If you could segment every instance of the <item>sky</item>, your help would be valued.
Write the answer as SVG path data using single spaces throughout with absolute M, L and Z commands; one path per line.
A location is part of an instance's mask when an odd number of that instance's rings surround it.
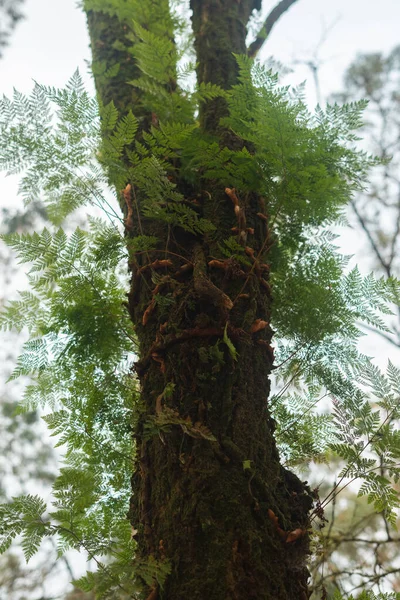
M 263 59 L 271 55 L 287 66 L 316 59 L 320 66 L 319 72 L 322 95 L 326 97 L 331 93 L 340 89 L 344 70 L 358 52 L 387 52 L 400 42 L 398 31 L 400 20 L 400 0 L 336 0 L 298 0 L 281 18 L 272 31 L 260 55 Z M 78 66 L 88 85 L 93 89 L 93 83 L 89 74 L 90 49 L 84 13 L 77 7 L 77 0 L 26 0 L 24 7 L 26 17 L 16 29 L 0 63 L 0 94 L 11 95 L 14 87 L 27 94 L 33 86 L 33 80 L 45 85 L 63 86 Z M 297 64 L 295 72 L 288 77 L 288 83 L 296 84 L 309 79 L 308 96 L 311 105 L 317 103 L 310 70 L 305 65 Z M 0 203 L 13 203 L 17 183 L 5 182 L 0 173 Z M 264 12 L 268 13 L 275 5 L 278 0 L 264 0 Z
M 322 96 L 326 99 L 332 92 L 340 90 L 344 71 L 358 53 L 382 52 L 386 53 L 399 43 L 400 0 L 299 0 L 296 4 L 283 16 L 273 30 L 261 53 L 260 58 L 272 56 L 283 64 L 296 67 L 294 72 L 287 78 L 287 82 L 296 85 L 306 79 L 310 81 L 307 95 L 311 105 L 317 103 L 310 70 L 304 63 L 313 60 L 318 62 Z M 24 9 L 26 17 L 16 29 L 0 63 L 0 94 L 11 95 L 14 87 L 23 93 L 29 93 L 35 81 L 45 85 L 63 86 L 78 66 L 89 88 L 93 89 L 93 83 L 89 74 L 90 49 L 84 14 L 77 7 L 77 0 L 26 0 Z M 377 362 L 383 366 L 390 355 L 393 359 L 393 347 L 384 344 L 371 336 L 364 345 L 364 351 L 377 357 Z M 19 202 L 16 198 L 17 183 L 14 177 L 6 179 L 0 174 L 0 205 L 9 206 Z M 360 253 L 363 246 L 362 238 L 355 239 L 354 232 L 342 238 L 347 251 Z M 279 0 L 264 0 L 264 9 L 267 14 Z
M 319 56 L 322 61 L 321 78 L 326 94 L 340 87 L 342 72 L 358 52 L 386 52 L 399 43 L 400 4 L 398 0 L 299 0 L 282 17 L 271 33 L 270 37 L 263 50 L 262 57 L 271 55 L 285 63 L 290 63 L 294 60 L 309 60 L 327 29 L 331 29 L 320 49 Z M 9 94 L 14 86 L 21 91 L 29 91 L 33 79 L 45 84 L 62 85 L 78 66 L 83 73 L 88 70 L 85 61 L 90 59 L 89 44 L 84 15 L 78 7 L 76 0 L 26 0 L 25 5 L 26 18 L 17 28 L 0 64 L 0 92 Z M 264 0 L 264 9 L 266 13 L 274 6 L 277 0 Z M 301 80 L 310 76 L 306 69 L 302 69 L 296 77 Z
M 271 55 L 287 66 L 317 58 L 320 68 L 321 91 L 325 97 L 340 88 L 344 70 L 358 52 L 387 52 L 400 42 L 398 31 L 400 20 L 400 0 L 382 0 L 378 2 L 371 0 L 298 0 L 283 16 L 272 31 L 260 55 L 263 59 Z M 4 57 L 0 62 L 0 94 L 10 95 L 14 87 L 20 91 L 27 93 L 32 87 L 34 80 L 45 85 L 63 86 L 78 66 L 88 85 L 93 86 L 88 71 L 90 52 L 85 17 L 76 0 L 25 0 L 25 20 L 20 23 L 12 37 L 10 46 L 6 48 Z M 296 84 L 306 79 L 312 81 L 311 71 L 305 66 L 297 64 L 295 73 L 290 76 L 289 83 Z M 266 14 L 274 7 L 277 0 L 264 0 L 264 10 Z M 313 86 L 309 85 L 309 97 L 311 104 L 316 104 Z M 0 186 L 0 202 L 5 200 Z
M 281 18 L 272 31 L 259 57 L 263 59 L 272 56 L 278 61 L 295 69 L 285 81 L 294 85 L 308 79 L 307 96 L 312 107 L 316 102 L 316 95 L 310 70 L 304 63 L 311 60 L 318 63 L 322 99 L 327 98 L 332 92 L 340 90 L 344 71 L 358 53 L 377 52 L 388 52 L 399 42 L 400 0 L 298 0 Z M 11 95 L 14 87 L 23 93 L 29 93 L 35 81 L 46 85 L 63 86 L 78 66 L 89 88 L 93 89 L 93 82 L 89 73 L 90 49 L 84 13 L 77 7 L 77 0 L 26 0 L 25 5 L 26 18 L 17 28 L 0 64 L 0 94 Z M 13 206 L 16 202 L 17 180 L 0 175 L 0 205 Z M 359 254 L 363 251 L 363 240 L 352 232 L 343 236 L 344 251 Z M 266 15 L 275 5 L 277 0 L 264 0 L 264 11 Z
M 298 0 L 281 18 L 272 31 L 262 51 L 262 57 L 271 55 L 288 65 L 294 61 L 309 61 L 316 52 L 321 62 L 320 76 L 322 90 L 326 96 L 341 87 L 343 71 L 358 53 L 387 52 L 400 43 L 399 31 L 400 15 L 400 0 L 394 0 L 319 0 Z M 304 67 L 297 71 L 291 82 L 300 82 L 307 78 L 311 80 L 310 71 Z M 276 4 L 277 0 L 264 1 L 266 13 Z
M 281 18 L 272 31 L 260 54 L 261 60 L 270 57 L 294 69 L 284 82 L 295 85 L 307 79 L 307 97 L 311 107 L 316 104 L 317 98 L 311 70 L 304 64 L 311 61 L 318 64 L 322 101 L 332 93 L 341 89 L 343 72 L 358 53 L 389 52 L 399 43 L 400 0 L 298 0 Z M 89 73 L 90 53 L 89 43 L 84 13 L 78 8 L 76 0 L 26 0 L 24 7 L 26 17 L 16 29 L 0 63 L 0 94 L 11 95 L 13 88 L 28 94 L 35 81 L 45 85 L 63 86 L 78 67 L 89 89 L 93 89 L 93 82 Z M 0 172 L 0 206 L 12 206 L 21 202 L 17 197 L 17 178 L 5 178 Z M 342 243 L 346 253 L 354 253 L 364 263 L 364 240 L 352 232 L 343 233 Z M 393 347 L 388 347 L 375 353 L 379 356 L 379 362 L 383 365 L 389 352 L 393 352 Z M 263 10 L 266 15 L 275 5 L 278 0 L 264 0 Z M 367 343 L 374 349 L 377 343 L 372 340 Z

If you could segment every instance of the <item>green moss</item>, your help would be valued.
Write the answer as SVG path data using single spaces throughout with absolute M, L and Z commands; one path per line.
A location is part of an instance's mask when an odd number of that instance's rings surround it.
M 250 270 L 253 263 L 233 265 L 229 271 L 208 268 L 210 260 L 220 255 L 220 242 L 229 238 L 237 221 L 232 204 L 220 182 L 198 179 L 197 188 L 207 190 L 202 194 L 201 213 L 216 226 L 216 232 L 202 237 L 168 229 L 164 236 L 155 221 L 145 219 L 145 234 L 168 240 L 168 250 L 173 252 L 174 267 L 164 273 L 170 281 L 159 293 L 161 301 L 170 296 L 169 310 L 157 303 L 146 324 L 142 323 L 143 314 L 149 305 L 160 274 L 149 271 L 134 279 L 130 296 L 130 309 L 140 343 L 142 366 L 139 370 L 144 411 L 134 435 L 139 449 L 129 518 L 137 531 L 138 555 L 169 561 L 173 568 L 159 596 L 169 600 L 212 600 L 253 598 L 259 600 L 297 600 L 306 578 L 298 573 L 306 548 L 291 557 L 268 516 L 268 508 L 278 511 L 288 530 L 306 524 L 307 510 L 292 511 L 293 497 L 282 483 L 282 473 L 266 406 L 269 391 L 268 366 L 264 349 L 250 333 L 251 325 L 257 317 L 269 321 L 270 303 L 257 278 Z M 198 56 L 198 80 L 230 88 L 237 80 L 238 68 L 233 53 L 245 52 L 245 26 L 254 3 L 224 1 L 224 11 L 218 3 L 192 0 L 195 45 Z M 140 92 L 125 85 L 123 79 L 134 77 L 123 58 L 133 56 L 127 46 L 104 54 L 100 43 L 95 60 L 121 62 L 120 71 L 107 81 L 98 80 L 98 90 L 104 102 L 112 98 L 125 112 L 135 100 L 135 114 L 141 114 Z M 154 416 L 157 399 L 169 383 L 174 391 L 163 402 L 180 417 L 209 428 L 217 440 L 193 439 L 182 427 L 172 426 L 149 438 L 144 437 L 144 423 Z M 220 98 L 204 104 L 201 111 L 202 129 L 222 136 L 220 142 L 233 148 L 242 142 L 219 126 L 220 118 L 226 114 L 228 104 Z M 92 47 L 99 40 L 108 46 L 121 35 L 121 23 L 115 19 L 106 30 L 104 14 L 91 15 Z M 193 265 L 187 276 L 174 283 L 174 273 L 183 263 L 175 257 L 182 256 Z M 249 295 L 244 316 L 242 300 L 231 306 L 221 306 L 221 298 L 235 300 L 244 288 Z M 253 222 L 258 208 L 257 197 L 245 205 L 249 222 Z M 266 228 L 259 228 L 252 242 L 255 248 L 262 248 Z M 235 361 L 223 339 L 224 330 L 235 348 Z M 251 461 L 252 472 L 243 470 L 243 461 Z M 188 198 L 187 184 L 182 183 L 182 194 Z M 264 337 L 268 343 L 272 332 L 265 329 Z M 244 280 L 242 268 L 249 272 Z

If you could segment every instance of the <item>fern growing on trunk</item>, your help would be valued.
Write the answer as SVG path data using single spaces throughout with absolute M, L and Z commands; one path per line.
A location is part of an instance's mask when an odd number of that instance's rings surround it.
M 1 550 L 21 533 L 27 560 L 37 550 L 43 536 L 57 535 L 61 554 L 70 548 L 83 549 L 99 568 L 77 582 L 84 590 L 95 590 L 97 598 L 247 598 L 289 600 L 307 597 L 307 559 L 312 523 L 323 518 L 323 506 L 351 479 L 363 479 L 361 491 L 393 522 L 398 500 L 392 484 L 398 479 L 399 438 L 395 428 L 400 372 L 391 364 L 385 377 L 357 349 L 358 319 L 385 328 L 381 316 L 399 296 L 399 282 L 362 278 L 356 269 L 345 276 L 346 258 L 339 254 L 328 228 L 339 221 L 353 190 L 361 187 L 374 160 L 354 147 L 364 102 L 308 113 L 301 91 L 280 87 L 277 76 L 245 56 L 246 23 L 254 7 L 250 1 L 226 2 L 225 11 L 216 3 L 192 2 L 198 83 L 192 91 L 182 84 L 183 21 L 161 0 L 155 13 L 151 1 L 86 0 L 100 110 L 85 91 L 77 72 L 63 91 L 37 86 L 29 99 L 17 93 L 12 101 L 3 98 L 0 105 L 0 165 L 10 172 L 22 172 L 21 190 L 27 202 L 43 197 L 56 228 L 29 235 L 5 237 L 29 268 L 30 289 L 3 311 L 2 327 L 28 328 L 30 335 L 12 377 L 31 376 L 22 402 L 27 407 L 43 405 L 51 410 L 44 418 L 60 445 L 66 445 L 65 464 L 54 487 L 54 506 L 48 508 L 39 497 L 27 496 L 1 507 Z M 289 465 L 330 450 L 346 461 L 336 488 L 322 501 L 297 476 L 282 467 L 279 451 Z M 86 205 L 102 209 L 105 218 L 88 217 L 88 228 L 68 232 L 58 227 L 71 212 Z M 269 376 L 274 369 L 283 382 L 281 391 L 269 398 Z M 320 395 L 333 397 L 332 415 L 317 410 Z

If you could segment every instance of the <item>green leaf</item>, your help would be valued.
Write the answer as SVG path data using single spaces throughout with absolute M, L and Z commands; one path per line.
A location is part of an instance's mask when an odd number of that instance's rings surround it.
M 229 338 L 227 332 L 228 324 L 226 324 L 224 330 L 223 341 L 226 345 L 233 360 L 236 361 L 238 360 L 238 354 L 235 347 L 232 342 Z

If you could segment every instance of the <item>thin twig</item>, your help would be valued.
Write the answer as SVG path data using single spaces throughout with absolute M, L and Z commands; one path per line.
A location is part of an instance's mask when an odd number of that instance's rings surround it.
M 388 277 L 392 276 L 390 267 L 385 260 L 381 254 L 379 249 L 369 229 L 365 220 L 358 210 L 356 204 L 353 199 L 350 204 L 360 224 L 368 239 L 375 254 L 387 275 Z
M 373 333 L 378 335 L 390 343 L 394 345 L 395 345 L 398 349 L 400 345 L 399 341 L 397 341 L 384 332 L 368 325 L 368 324 L 364 323 L 360 323 L 360 327 L 364 328 Z

